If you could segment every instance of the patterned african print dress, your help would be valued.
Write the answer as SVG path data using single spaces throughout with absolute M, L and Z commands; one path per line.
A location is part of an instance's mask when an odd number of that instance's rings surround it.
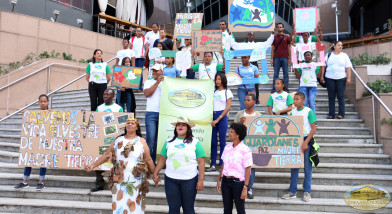
M 109 186 L 112 191 L 112 204 L 113 214 L 143 214 L 145 209 L 145 197 L 148 191 L 148 184 L 147 177 L 148 167 L 142 160 L 144 149 L 139 137 L 131 140 L 125 139 L 123 136 L 116 139 L 112 153 L 112 158 L 113 166 L 109 180 Z

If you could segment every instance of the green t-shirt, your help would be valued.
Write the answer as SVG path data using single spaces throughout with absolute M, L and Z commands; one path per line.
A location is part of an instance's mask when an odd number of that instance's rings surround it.
M 90 74 L 90 77 L 89 82 L 100 83 L 107 83 L 106 74 L 112 73 L 111 72 L 111 70 L 109 66 L 106 62 L 100 62 L 94 63 L 90 62 L 87 66 L 85 72 L 88 74 Z
M 310 42 L 317 42 L 317 40 L 316 36 L 312 35 L 310 37 Z M 303 37 L 301 36 L 296 36 L 294 40 L 294 43 L 299 43 L 300 41 L 300 37 Z M 301 41 L 303 42 L 303 38 Z M 308 40 L 309 42 L 309 39 Z
M 199 72 L 199 79 L 210 79 L 214 80 L 215 76 L 218 71 L 223 71 L 223 64 L 212 63 L 209 65 L 208 66 L 202 63 L 200 64 L 198 64 L 192 65 L 192 70 L 195 72 Z
M 99 112 L 124 112 L 122 107 L 115 103 L 110 104 L 112 105 L 107 105 L 104 103 L 102 104 L 101 105 L 97 107 L 96 111 Z

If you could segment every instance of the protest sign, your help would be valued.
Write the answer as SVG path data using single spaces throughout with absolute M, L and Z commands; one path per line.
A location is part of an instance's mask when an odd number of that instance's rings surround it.
M 227 84 L 228 86 L 241 85 L 242 83 L 242 78 L 237 73 L 233 72 L 228 72 L 227 74 L 226 72 Z
M 253 168 L 304 168 L 304 154 L 301 148 L 303 141 L 303 120 L 302 116 L 275 116 L 265 115 L 267 116 L 250 117 L 246 117 L 245 124 L 247 127 L 247 135 L 243 142 L 251 148 L 253 159 Z
M 175 25 L 174 34 L 174 38 L 183 38 L 190 39 L 191 37 L 191 32 L 195 30 L 201 30 L 202 23 L 203 19 L 203 13 L 178 13 L 176 14 Z
M 220 30 L 200 30 L 198 31 L 192 31 L 192 51 L 196 53 L 201 52 L 221 52 L 222 50 L 222 31 Z
M 111 82 L 111 86 L 135 89 L 141 89 L 142 69 L 142 68 L 123 66 L 115 65 L 113 72 L 112 80 Z
M 23 115 L 22 120 L 22 125 L 18 166 L 35 167 L 40 167 L 66 169 L 83 169 L 85 165 L 90 164 L 98 159 L 101 155 L 105 153 L 115 138 L 124 132 L 126 121 L 128 117 L 133 117 L 133 113 L 96 112 L 84 111 L 54 111 L 26 110 Z M 111 162 L 102 164 L 100 169 L 110 169 Z
M 150 49 L 149 50 L 149 54 L 148 52 L 149 56 L 150 61 L 151 59 L 155 59 L 160 57 L 162 56 L 161 51 L 159 48 L 152 48 Z
M 206 165 L 210 163 L 211 155 L 210 157 L 212 125 L 211 124 L 213 117 L 213 106 L 214 84 L 213 80 L 195 80 L 165 77 L 161 87 L 161 94 L 158 133 L 157 158 L 158 159 L 164 143 L 169 137 L 173 137 L 175 127 L 170 123 L 177 121 L 178 117 L 185 116 L 196 126 L 192 128 L 193 136 L 199 139 L 201 142 L 206 155 L 205 160 Z
M 186 76 L 186 73 L 187 69 L 191 67 L 192 63 L 192 56 L 190 51 L 189 50 L 187 51 L 178 51 L 176 54 L 176 61 L 175 59 L 176 64 L 176 68 L 180 70 L 181 72 L 181 76 Z
M 319 20 L 318 19 L 318 11 L 317 7 L 307 7 L 303 8 L 295 8 L 293 12 L 295 28 L 297 33 L 312 32 L 313 32 L 316 27 Z
M 229 0 L 228 3 L 229 6 L 228 11 L 228 27 L 231 32 L 240 32 L 263 31 L 272 31 L 275 26 L 275 0 L 260 0 L 256 1 L 236 0 Z

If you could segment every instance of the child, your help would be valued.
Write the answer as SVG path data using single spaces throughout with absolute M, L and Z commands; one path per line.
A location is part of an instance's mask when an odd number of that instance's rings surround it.
M 135 97 L 132 89 L 126 88 L 128 89 L 122 88 L 124 87 L 119 87 L 117 91 L 116 98 L 116 103 L 122 107 L 124 109 L 126 103 L 126 106 L 127 112 L 132 112 L 135 114 L 136 105 L 135 101 Z M 131 59 L 128 57 L 124 57 L 121 63 L 121 65 L 126 66 L 131 66 Z
M 316 131 L 316 127 L 315 122 L 317 121 L 314 112 L 309 108 L 304 106 L 305 99 L 305 95 L 301 92 L 297 92 L 294 97 L 294 104 L 296 107 L 292 112 L 292 116 L 303 116 L 303 125 L 304 141 L 301 148 L 304 153 L 304 168 L 305 176 L 303 186 L 304 191 L 303 198 L 304 201 L 307 202 L 311 200 L 311 196 L 310 195 L 311 191 L 312 169 L 312 162 L 310 158 L 315 158 L 315 156 L 309 154 L 314 152 L 313 147 L 315 143 L 313 137 Z M 282 199 L 289 199 L 296 198 L 299 169 L 291 169 L 291 181 L 288 193 L 282 196 Z M 317 166 L 318 162 L 315 165 Z
M 23 182 L 19 183 L 18 185 L 14 187 L 14 189 L 19 190 L 23 188 L 28 188 L 29 186 L 28 181 L 31 173 L 32 167 L 25 167 L 24 171 Z M 37 184 L 36 191 L 40 191 L 45 188 L 44 180 L 46 173 L 46 168 L 42 167 L 40 169 L 39 181 Z M 40 95 L 38 100 L 40 107 L 41 110 L 49 110 L 48 108 L 49 100 L 48 96 L 44 94 Z
M 288 114 L 286 113 L 292 110 L 292 109 L 291 105 L 294 103 L 292 97 L 289 93 L 285 92 L 287 91 L 286 85 L 282 79 L 276 79 L 275 83 L 275 87 L 276 91 L 270 96 L 268 101 L 267 104 L 267 114 L 272 115 L 277 115 Z
M 168 49 L 164 43 L 160 42 L 158 42 L 157 47 L 158 48 L 162 51 L 163 50 L 168 50 Z M 156 58 L 154 61 L 155 64 L 161 64 L 165 62 L 165 57 L 158 57 L 160 58 Z
M 175 77 L 180 78 L 181 71 L 176 68 L 173 64 L 175 63 L 175 61 L 174 57 L 166 57 L 166 67 L 163 68 L 163 76 Z
M 110 88 L 105 90 L 103 95 L 104 103 L 98 107 L 96 111 L 99 112 L 124 112 L 122 107 L 113 102 L 115 91 L 115 90 Z M 95 187 L 90 190 L 92 192 L 96 192 L 104 189 L 104 180 L 102 174 L 105 171 L 101 170 L 95 170 L 96 176 Z
M 316 67 L 306 67 L 295 69 L 295 73 L 297 78 L 300 79 L 300 83 L 299 92 L 301 92 L 305 94 L 305 101 L 304 106 L 309 106 L 313 111 L 315 115 L 316 113 L 315 104 L 317 93 L 317 76 L 319 73 L 320 67 L 318 66 Z M 313 56 L 312 52 L 308 51 L 304 54 L 306 64 L 307 63 L 311 63 L 312 57 Z

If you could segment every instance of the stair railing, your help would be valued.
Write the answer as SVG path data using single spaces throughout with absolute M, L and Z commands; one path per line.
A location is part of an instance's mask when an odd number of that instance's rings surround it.
M 29 77 L 46 69 L 47 69 L 47 77 L 48 75 L 47 82 L 47 96 L 50 97 L 54 94 L 68 86 L 71 85 L 86 76 L 86 74 L 84 74 L 80 76 L 60 87 L 51 92 L 50 91 L 50 81 L 51 67 L 54 65 L 59 65 L 68 67 L 81 68 L 85 68 L 85 67 L 70 65 L 59 63 L 52 63 L 50 64 L 45 66 L 35 71 L 8 84 L 7 85 L 0 88 L 0 91 L 11 86 L 12 85 L 17 83 Z M 37 99 L 31 103 L 4 117 L 0 119 L 0 123 L 1 122 L 17 114 L 27 108 L 37 103 L 39 100 Z M 115 57 L 114 57 L 107 61 L 107 63 L 108 63 L 117 58 Z M 49 109 L 51 106 L 51 98 L 50 100 Z
M 374 142 L 377 142 L 376 122 L 375 109 L 375 97 L 378 101 L 391 116 L 392 118 L 392 112 L 388 107 L 374 91 L 367 86 L 367 85 L 358 74 L 353 67 L 352 69 L 351 67 L 352 72 L 354 73 L 356 77 L 367 90 L 371 93 L 372 97 L 372 116 L 373 134 L 373 138 Z

